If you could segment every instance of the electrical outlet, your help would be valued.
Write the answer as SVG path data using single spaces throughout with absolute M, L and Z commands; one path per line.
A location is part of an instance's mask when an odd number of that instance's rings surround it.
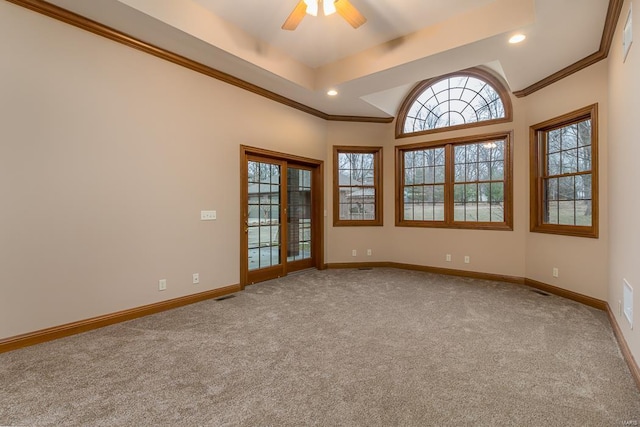
M 193 273 L 193 278 L 192 283 L 195 284 L 199 284 L 199 273 Z
M 469 264 L 470 262 L 470 256 L 464 256 L 464 263 Z
M 556 267 L 554 267 L 552 271 L 552 274 L 554 278 L 558 278 L 559 276 L 559 269 Z
M 357 251 L 358 250 L 354 249 L 352 251 L 352 256 L 355 257 L 357 256 Z
M 367 256 L 371 256 L 372 255 L 372 251 L 371 249 L 367 249 Z
M 159 291 L 163 291 L 167 289 L 167 280 L 165 279 L 160 279 L 158 283 L 158 287 Z
M 446 254 L 446 262 L 451 262 L 452 260 L 451 254 Z

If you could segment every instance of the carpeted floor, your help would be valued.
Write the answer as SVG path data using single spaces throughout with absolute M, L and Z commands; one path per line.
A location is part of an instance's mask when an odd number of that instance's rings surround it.
M 540 295 L 523 286 L 393 269 L 313 271 L 255 285 L 225 301 L 212 300 L 17 351 L 0 354 L 0 425 L 29 426 L 452 426 L 617 426 L 640 422 L 640 396 L 619 351 L 605 313 L 558 297 Z

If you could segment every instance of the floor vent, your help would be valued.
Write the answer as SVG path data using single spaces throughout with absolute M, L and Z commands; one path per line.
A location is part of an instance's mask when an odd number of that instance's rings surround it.
M 215 301 L 222 301 L 233 298 L 236 296 L 234 295 L 227 295 L 215 299 Z
M 371 267 L 361 267 L 359 268 L 358 269 L 358 270 L 362 270 L 364 271 L 369 270 L 373 270 L 373 268 Z
M 540 295 L 546 296 L 550 296 L 550 294 L 540 290 L 533 290 L 531 291 Z

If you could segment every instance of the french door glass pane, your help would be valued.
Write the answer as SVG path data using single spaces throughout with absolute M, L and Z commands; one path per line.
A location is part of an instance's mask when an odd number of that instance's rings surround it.
M 287 170 L 287 199 L 288 203 L 287 216 L 288 233 L 287 256 L 288 261 L 296 261 L 311 258 L 311 171 L 289 167 Z
M 281 166 L 272 164 L 253 161 L 248 161 L 248 215 L 247 219 L 248 249 L 248 270 L 255 270 L 280 264 L 280 249 L 281 243 L 280 235 L 281 225 L 279 221 L 281 190 L 280 180 L 281 174 Z

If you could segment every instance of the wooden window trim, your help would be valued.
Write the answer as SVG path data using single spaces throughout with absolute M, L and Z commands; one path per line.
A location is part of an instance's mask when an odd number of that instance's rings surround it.
M 396 190 L 395 201 L 395 225 L 406 227 L 446 228 L 457 229 L 494 230 L 513 231 L 513 131 L 495 133 L 448 139 L 444 140 L 396 146 L 395 155 L 395 186 Z M 454 185 L 453 147 L 460 144 L 479 143 L 493 140 L 505 140 L 504 158 L 505 162 L 504 179 L 504 222 L 476 222 L 454 221 L 453 185 Z M 445 221 L 403 220 L 404 214 L 403 186 L 404 174 L 403 153 L 414 149 L 444 147 L 445 151 Z
M 417 84 L 407 96 L 401 105 L 397 116 L 395 134 L 396 139 L 410 137 L 426 135 L 441 132 L 445 132 L 476 127 L 509 122 L 513 122 L 513 109 L 509 91 L 506 84 L 503 79 L 490 69 L 485 67 L 475 67 L 447 74 L 425 80 Z M 405 133 L 404 128 L 408 112 L 416 99 L 429 87 L 442 80 L 456 76 L 465 76 L 474 77 L 485 81 L 491 85 L 499 95 L 502 101 L 505 112 L 505 117 L 496 119 L 432 129 L 425 130 L 417 132 Z
M 580 109 L 537 124 L 530 127 L 530 231 L 535 232 L 580 237 L 599 238 L 599 214 L 598 139 L 598 103 Z M 544 205 L 542 185 L 543 162 L 544 154 L 543 137 L 546 132 L 585 120 L 591 118 L 591 145 L 592 149 L 591 160 L 592 188 L 592 226 L 586 226 L 547 224 L 543 223 L 543 209 Z
M 383 147 L 357 146 L 333 146 L 333 225 L 336 226 L 383 226 L 383 199 L 382 176 L 382 151 Z M 340 213 L 339 169 L 338 160 L 338 155 L 341 153 L 362 153 L 374 155 L 374 170 L 375 208 L 375 218 L 372 220 L 340 220 Z

